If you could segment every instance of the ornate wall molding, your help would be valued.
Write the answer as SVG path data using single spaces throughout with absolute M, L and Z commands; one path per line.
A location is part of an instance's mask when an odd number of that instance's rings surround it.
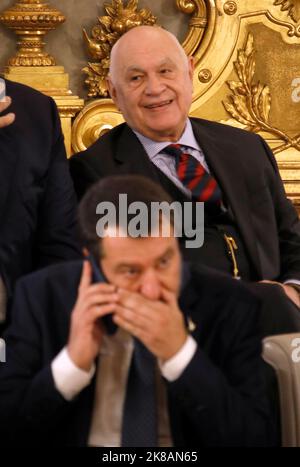
M 10 66 L 55 66 L 56 62 L 54 57 L 44 51 L 45 44 L 42 39 L 49 31 L 54 30 L 61 24 L 65 22 L 65 18 L 61 12 L 40 0 L 20 0 L 13 6 L 0 14 L 0 22 L 15 32 L 19 39 L 17 44 L 18 50 L 15 56 L 10 58 L 8 64 Z
M 58 107 L 65 138 L 66 151 L 69 156 L 71 155 L 71 120 L 84 107 L 84 101 L 77 96 L 73 95 L 69 87 L 69 76 L 65 71 L 64 66 L 58 66 L 54 57 L 46 52 L 44 49 L 45 44 L 44 39 L 48 32 L 54 30 L 66 20 L 65 16 L 58 10 L 42 0 L 19 0 L 14 6 L 0 13 L 0 22 L 15 32 L 18 38 L 16 55 L 9 59 L 3 73 L 5 78 L 28 85 L 54 98 Z
M 176 0 L 176 4 L 179 11 L 191 16 L 189 23 L 189 30 L 187 36 L 183 42 L 182 45 L 188 55 L 192 55 L 196 52 L 199 47 L 208 24 L 207 13 L 207 8 L 205 0 Z
M 271 107 L 271 96 L 269 87 L 259 82 L 254 82 L 255 64 L 255 58 L 254 39 L 252 34 L 249 33 L 244 49 L 239 49 L 238 54 L 238 60 L 234 63 L 235 71 L 240 81 L 228 81 L 227 83 L 232 93 L 229 98 L 231 102 L 223 102 L 224 107 L 232 118 L 242 125 L 243 128 L 249 131 L 257 133 L 261 132 L 265 132 L 283 143 L 273 148 L 273 152 L 276 154 L 290 148 L 300 151 L 300 133 L 294 137 L 290 137 L 284 130 L 281 130 L 270 124 L 269 119 Z
M 288 15 L 295 23 L 299 23 L 300 21 L 300 0 L 275 0 L 274 3 L 275 6 L 279 6 L 281 7 L 281 11 L 285 11 Z

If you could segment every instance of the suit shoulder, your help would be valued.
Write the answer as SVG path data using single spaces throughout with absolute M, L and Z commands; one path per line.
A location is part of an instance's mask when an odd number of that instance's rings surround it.
M 23 277 L 17 282 L 17 288 L 24 288 L 30 290 L 30 293 L 37 291 L 39 292 L 46 287 L 62 289 L 66 291 L 71 290 L 75 287 L 76 292 L 80 278 L 82 269 L 82 260 L 75 260 L 77 261 L 72 261 L 55 264 L 34 272 Z
M 106 155 L 113 151 L 114 146 L 123 133 L 128 127 L 124 122 L 109 131 L 103 135 L 97 140 L 89 147 L 85 150 L 78 153 L 73 156 L 70 160 L 71 163 L 79 159 L 87 161 L 92 161 L 95 154 L 99 154 L 99 151 L 103 151 L 103 156 L 105 157 L 104 151 L 107 151 Z
M 15 99 L 20 100 L 18 99 L 27 100 L 38 100 L 42 101 L 46 103 L 52 102 L 52 98 L 29 86 L 19 83 L 8 80 L 5 80 L 6 86 L 6 92 L 13 100 Z
M 237 138 L 248 139 L 252 141 L 256 141 L 257 142 L 261 140 L 260 136 L 247 130 L 235 127 L 221 123 L 204 119 L 191 118 L 192 124 L 199 125 L 203 128 L 212 133 L 216 133 L 216 134 L 219 139 L 223 135 L 227 138 Z
M 212 289 L 215 297 L 228 302 L 231 301 L 243 302 L 249 304 L 258 305 L 260 302 L 258 298 L 242 281 L 234 279 L 226 274 L 206 266 L 197 264 L 193 264 L 190 266 L 192 279 L 194 284 L 203 294 L 212 295 Z
M 191 267 L 192 277 L 191 281 L 192 287 L 190 294 L 195 297 L 194 302 L 192 318 L 200 320 L 203 333 L 209 335 L 216 333 L 222 338 L 232 336 L 236 336 L 249 333 L 253 335 L 259 335 L 259 331 L 258 326 L 261 303 L 260 299 L 243 283 L 217 271 L 203 266 Z

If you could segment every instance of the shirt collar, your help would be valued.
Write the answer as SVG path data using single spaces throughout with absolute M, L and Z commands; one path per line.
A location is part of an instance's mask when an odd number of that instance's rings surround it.
M 187 119 L 185 129 L 182 135 L 179 140 L 175 143 L 170 141 L 158 142 L 150 139 L 146 137 L 138 132 L 134 130 L 133 131 L 143 146 L 149 158 L 152 159 L 170 144 L 179 144 L 183 146 L 188 147 L 200 151 L 200 148 L 195 138 L 190 120 L 191 119 Z

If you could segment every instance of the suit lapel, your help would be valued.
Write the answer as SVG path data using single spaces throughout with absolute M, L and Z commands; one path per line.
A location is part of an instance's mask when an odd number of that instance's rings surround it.
M 122 173 L 133 173 L 146 176 L 158 182 L 158 178 L 155 169 L 154 165 L 149 159 L 142 145 L 131 129 L 125 124 L 123 131 L 118 141 L 114 155 L 115 160 L 119 163 L 119 171 Z
M 123 173 L 125 174 L 132 173 L 145 176 L 152 179 L 165 189 L 173 199 L 182 202 L 189 201 L 189 198 L 179 189 L 174 184 L 163 172 L 152 163 L 140 142 L 131 129 L 125 124 L 123 132 L 118 142 L 114 156 L 115 159 L 118 163 L 118 173 Z
M 239 164 L 236 163 L 241 156 L 241 152 L 232 141 L 226 139 L 221 139 L 217 131 L 212 131 L 209 127 L 204 128 L 201 124 L 201 120 L 196 120 L 192 119 L 192 125 L 195 136 L 204 153 L 208 165 L 218 182 L 223 192 L 226 193 L 226 202 L 232 211 L 248 251 L 250 259 L 260 276 L 261 268 L 257 247 L 255 240 L 255 235 L 251 221 L 250 202 L 246 181 L 243 173 L 239 169 Z

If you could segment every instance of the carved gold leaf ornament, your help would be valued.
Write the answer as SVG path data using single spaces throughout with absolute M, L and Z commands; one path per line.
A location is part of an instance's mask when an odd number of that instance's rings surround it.
M 19 39 L 18 44 L 18 50 L 15 56 L 9 59 L 8 65 L 19 67 L 35 67 L 54 66 L 56 63 L 54 57 L 44 51 L 45 44 L 42 39 L 49 31 L 54 30 L 65 21 L 65 17 L 56 8 L 50 7 L 50 5 L 42 0 L 19 0 L 15 5 L 0 13 L 0 22 L 16 33 Z
M 258 82 L 253 82 L 255 72 L 254 45 L 253 35 L 249 34 L 246 41 L 245 48 L 238 50 L 237 60 L 234 64 L 235 71 L 240 81 L 228 81 L 227 84 L 232 93 L 229 97 L 229 102 L 223 102 L 225 109 L 232 118 L 244 126 L 246 130 L 257 133 L 261 131 L 267 132 L 283 142 L 273 150 L 275 154 L 292 147 L 300 151 L 300 134 L 293 138 L 284 132 L 269 123 L 269 118 L 271 107 L 271 97 L 269 87 Z
M 123 0 L 112 0 L 111 4 L 104 2 L 104 8 L 108 16 L 98 17 L 98 24 L 92 30 L 90 38 L 84 28 L 83 33 L 86 42 L 89 53 L 98 62 L 90 63 L 82 70 L 87 76 L 85 82 L 89 88 L 88 97 L 94 97 L 100 96 L 104 97 L 108 96 L 108 90 L 106 80 L 109 68 L 110 58 L 110 51 L 115 42 L 126 32 L 134 27 L 144 25 L 154 25 L 158 19 L 147 9 L 142 9 L 138 10 L 138 0 L 129 0 L 125 5 Z
M 287 11 L 287 13 L 296 24 L 300 21 L 300 0 L 275 0 L 274 3 L 275 6 L 280 6 L 282 11 Z

